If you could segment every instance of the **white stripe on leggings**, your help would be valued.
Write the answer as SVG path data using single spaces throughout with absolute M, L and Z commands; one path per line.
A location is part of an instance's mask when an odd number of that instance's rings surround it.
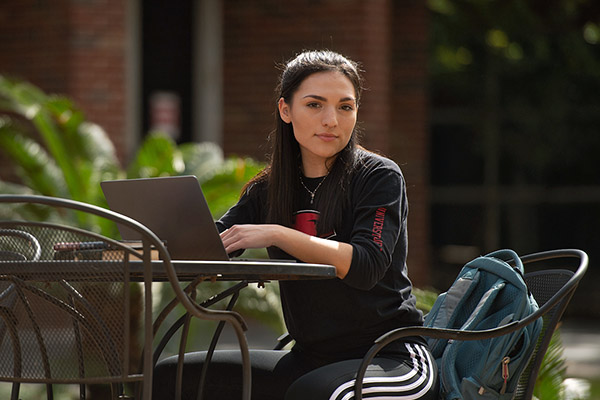
M 412 400 L 420 398 L 431 389 L 434 381 L 432 360 L 428 351 L 424 350 L 421 345 L 409 344 L 407 342 L 406 346 L 410 354 L 413 361 L 413 369 L 408 373 L 401 376 L 385 377 L 365 377 L 363 384 L 381 384 L 381 386 L 372 386 L 367 388 L 363 388 L 362 394 L 381 393 L 381 396 L 369 397 L 369 400 Z M 354 389 L 355 378 L 338 387 L 331 396 L 329 400 L 348 400 L 354 397 L 354 390 L 352 390 L 339 399 L 340 394 L 350 388 Z M 419 362 L 421 363 L 423 372 L 419 378 L 414 382 L 403 386 L 385 386 L 386 383 L 397 383 L 408 380 L 419 373 Z M 419 392 L 408 395 L 403 395 L 399 393 L 402 392 L 413 390 L 423 384 L 426 378 L 427 380 L 423 388 Z M 387 392 L 395 392 L 393 396 Z

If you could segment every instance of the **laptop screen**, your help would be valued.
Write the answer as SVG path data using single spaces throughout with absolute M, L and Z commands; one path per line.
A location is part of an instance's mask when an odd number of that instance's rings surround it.
M 172 259 L 191 260 L 229 260 L 226 253 L 199 183 L 195 176 L 175 176 L 167 177 L 115 180 L 101 182 L 101 187 L 111 210 L 125 215 L 138 221 L 150 229 L 162 240 L 166 242 L 166 246 Z M 123 226 L 117 226 L 123 240 L 140 240 L 139 234 Z

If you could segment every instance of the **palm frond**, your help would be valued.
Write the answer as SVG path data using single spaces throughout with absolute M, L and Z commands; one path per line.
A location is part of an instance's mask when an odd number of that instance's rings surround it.
M 540 399 L 557 400 L 563 399 L 563 384 L 566 374 L 566 365 L 563 353 L 563 348 L 560 333 L 560 329 L 556 329 L 552 336 L 548 349 L 543 359 L 541 367 L 538 376 L 536 386 L 534 390 L 534 396 Z
M 33 189 L 38 193 L 49 196 L 65 197 L 68 193 L 65 182 L 60 170 L 54 161 L 48 154 L 45 149 L 36 142 L 28 137 L 21 134 L 13 121 L 5 120 L 4 123 L 0 122 L 0 150 L 10 157 L 15 167 L 15 171 L 22 180 L 25 185 Z
M 154 132 L 146 136 L 133 161 L 128 168 L 127 175 L 130 178 L 142 178 L 177 175 L 184 171 L 184 165 L 181 153 L 177 147 L 176 143 L 167 135 L 159 132 Z

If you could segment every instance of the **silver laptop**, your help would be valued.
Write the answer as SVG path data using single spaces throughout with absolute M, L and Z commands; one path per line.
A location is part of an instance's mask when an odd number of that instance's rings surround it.
M 195 176 L 177 176 L 153 178 L 117 180 L 101 182 L 101 187 L 110 209 L 134 219 L 145 225 L 164 241 L 172 259 L 185 260 L 216 260 L 220 261 L 229 259 L 221 240 L 199 183 Z M 117 226 L 123 240 L 140 240 L 139 234 L 123 226 Z

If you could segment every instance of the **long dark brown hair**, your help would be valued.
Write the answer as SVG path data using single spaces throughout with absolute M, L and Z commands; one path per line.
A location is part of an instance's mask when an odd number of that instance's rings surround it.
M 290 227 L 293 223 L 293 213 L 299 209 L 299 193 L 304 190 L 300 184 L 301 164 L 300 147 L 294 136 L 292 124 L 283 122 L 277 109 L 275 113 L 276 123 L 275 129 L 268 138 L 271 148 L 268 166 L 248 183 L 247 187 L 258 182 L 267 181 L 268 200 L 267 222 L 279 224 Z M 341 220 L 343 211 L 348 205 L 347 189 L 356 161 L 356 150 L 358 143 L 358 132 L 356 126 L 348 143 L 327 166 L 329 171 L 327 177 L 315 198 L 315 207 L 322 213 L 316 229 L 319 234 L 332 231 Z M 276 102 L 281 98 L 290 105 L 293 96 L 302 82 L 309 76 L 317 72 L 334 71 L 342 73 L 350 80 L 354 87 L 358 106 L 362 90 L 362 80 L 357 63 L 335 52 L 329 51 L 304 51 L 284 65 L 276 91 Z

